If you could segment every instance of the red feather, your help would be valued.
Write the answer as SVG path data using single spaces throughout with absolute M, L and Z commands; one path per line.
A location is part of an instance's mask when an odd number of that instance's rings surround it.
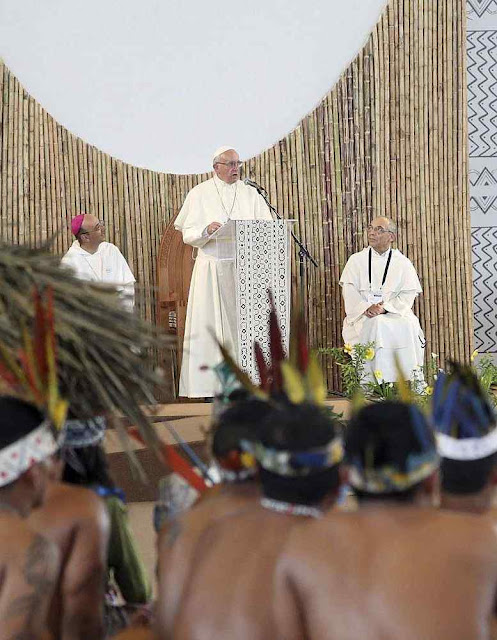
M 164 464 L 171 470 L 179 475 L 193 488 L 201 494 L 206 492 L 208 488 L 203 478 L 198 475 L 190 464 L 178 453 L 173 445 L 167 444 L 159 440 L 159 456 Z M 128 430 L 131 436 L 141 444 L 147 446 L 139 430 L 135 427 L 130 427 Z
M 281 367 L 281 363 L 285 358 L 284 350 L 283 346 L 281 333 L 279 325 L 273 296 L 271 291 L 268 291 L 271 306 L 269 322 L 270 336 L 271 369 L 272 381 L 272 392 L 278 392 L 282 390 L 283 382 Z
M 44 399 L 42 391 L 39 387 L 39 384 L 36 371 L 34 371 L 29 358 L 25 351 L 20 351 L 18 357 L 26 376 L 30 391 L 31 392 L 35 402 L 39 406 L 44 406 Z
M 18 392 L 21 385 L 21 381 L 15 376 L 13 372 L 8 369 L 1 361 L 0 363 L 0 378 L 14 391 Z
M 259 342 L 256 341 L 254 344 L 254 348 L 255 358 L 260 380 L 260 387 L 265 391 L 269 391 L 270 385 L 269 373 L 269 369 L 265 360 L 263 352 Z

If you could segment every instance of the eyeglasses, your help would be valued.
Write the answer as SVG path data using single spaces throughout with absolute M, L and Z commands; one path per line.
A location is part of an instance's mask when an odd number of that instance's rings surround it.
M 367 227 L 367 231 L 370 232 L 374 231 L 375 232 L 381 235 L 381 234 L 386 233 L 391 233 L 389 230 L 384 228 L 380 226 L 374 227 L 370 225 L 370 226 Z
M 239 168 L 242 164 L 242 162 L 240 161 L 234 161 L 230 162 L 218 162 L 215 164 L 219 164 L 227 166 L 231 168 Z
M 81 231 L 79 235 L 87 235 L 95 231 L 99 231 L 99 230 L 104 228 L 105 226 L 105 224 L 100 222 L 94 226 L 94 228 L 88 231 Z

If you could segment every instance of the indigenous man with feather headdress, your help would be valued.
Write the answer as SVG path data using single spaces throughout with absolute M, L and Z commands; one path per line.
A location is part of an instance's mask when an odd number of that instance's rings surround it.
M 77 416 L 85 417 L 120 410 L 153 444 L 157 438 L 142 406 L 153 401 L 153 388 L 162 380 L 145 354 L 149 347 L 164 345 L 156 329 L 116 305 L 117 293 L 110 288 L 104 290 L 77 279 L 69 270 L 61 269 L 58 260 L 43 250 L 33 250 L 22 247 L 2 246 L 0 253 L 0 382 L 44 408 L 61 431 L 68 408 Z M 62 556 L 61 570 L 54 581 L 57 585 L 51 608 L 50 629 L 56 638 L 100 638 L 103 631 L 102 616 L 108 534 L 108 516 L 102 501 L 92 492 L 51 482 L 46 513 L 31 513 L 31 525 L 56 543 Z M 64 431 L 67 444 L 90 444 L 87 438 L 102 437 L 101 428 L 89 430 L 87 420 L 83 428 L 70 420 Z M 38 623 L 44 622 L 44 601 L 39 599 Z M 29 449 L 21 459 L 35 462 L 39 459 Z M 46 581 L 45 588 L 48 598 L 52 595 L 53 587 Z M 125 438 L 128 434 L 117 421 L 116 426 Z M 46 444 L 42 437 L 39 445 Z
M 359 502 L 358 512 L 328 514 L 302 531 L 293 531 L 280 558 L 276 575 L 276 607 L 279 630 L 285 640 L 295 640 L 306 637 L 316 640 L 382 640 L 386 638 L 436 640 L 482 640 L 488 638 L 490 621 L 494 615 L 497 590 L 497 534 L 492 522 L 469 515 L 439 511 L 432 507 L 431 500 L 436 483 L 438 456 L 434 435 L 425 417 L 416 406 L 399 402 L 382 402 L 365 407 L 353 418 L 346 431 L 345 448 L 349 482 Z
M 197 249 L 190 287 L 185 330 L 183 357 L 179 389 L 179 396 L 196 397 L 213 397 L 216 390 L 215 378 L 211 370 L 200 370 L 205 365 L 213 366 L 221 359 L 211 332 L 232 352 L 236 352 L 237 342 L 236 312 L 234 307 L 235 291 L 234 266 L 232 262 L 218 259 L 215 234 L 228 220 L 272 220 L 271 214 L 265 202 L 255 189 L 244 184 L 240 179 L 240 160 L 237 152 L 231 146 L 223 146 L 215 151 L 212 160 L 215 173 L 214 177 L 194 187 L 188 194 L 174 224 L 176 229 L 182 232 L 184 242 Z
M 27 638 L 38 640 L 46 637 L 48 609 L 56 586 L 60 563 L 60 556 L 57 547 L 30 527 L 25 518 L 35 508 L 44 502 L 52 458 L 58 448 L 51 421 L 34 405 L 12 396 L 0 396 L 0 625 L 2 638 Z
M 272 581 L 277 558 L 285 539 L 293 527 L 320 517 L 327 497 L 331 505 L 338 492 L 339 476 L 338 468 L 342 455 L 341 441 L 334 422 L 324 408 L 325 388 L 315 357 L 308 355 L 306 344 L 295 344 L 289 359 L 285 358 L 274 305 L 270 317 L 271 364 L 267 364 L 261 354 L 260 345 L 256 345 L 261 386 L 255 387 L 222 347 L 223 356 L 240 381 L 255 399 L 236 402 L 221 416 L 214 432 L 213 448 L 219 461 L 224 482 L 229 482 L 223 499 L 208 498 L 191 512 L 191 522 L 186 517 L 174 534 L 170 529 L 168 556 L 172 561 L 172 575 L 168 575 L 167 563 L 161 566 L 159 577 L 161 596 L 158 604 L 161 636 L 174 638 L 209 637 L 234 637 L 249 640 L 278 637 L 272 606 Z M 254 472 L 254 461 L 262 486 L 260 491 L 246 481 Z M 195 531 L 192 526 L 196 510 L 203 508 L 203 517 Z M 169 584 L 169 603 L 162 588 Z M 242 496 L 244 482 L 251 491 Z

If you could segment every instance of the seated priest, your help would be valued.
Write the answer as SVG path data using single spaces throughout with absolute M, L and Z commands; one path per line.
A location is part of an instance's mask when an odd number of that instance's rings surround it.
M 423 365 L 425 338 L 418 319 L 412 310 L 416 296 L 423 291 L 412 262 L 398 250 L 391 248 L 397 231 L 393 222 L 383 217 L 377 217 L 368 227 L 368 247 L 350 257 L 341 275 L 340 284 L 342 288 L 346 315 L 343 327 L 343 338 L 346 345 L 374 343 L 375 355 L 373 360 L 367 363 L 366 374 L 370 377 L 374 371 L 385 382 L 397 381 L 395 355 L 408 379 L 412 379 L 415 370 Z

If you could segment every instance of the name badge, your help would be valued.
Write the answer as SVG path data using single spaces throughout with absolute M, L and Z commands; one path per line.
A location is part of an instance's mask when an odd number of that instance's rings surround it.
M 381 293 L 379 293 L 369 292 L 368 295 L 367 300 L 370 305 L 377 304 L 383 302 L 383 297 Z

